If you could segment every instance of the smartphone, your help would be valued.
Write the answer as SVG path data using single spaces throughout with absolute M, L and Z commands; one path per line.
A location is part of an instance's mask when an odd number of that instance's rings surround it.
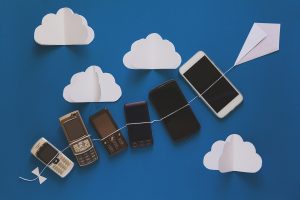
M 132 148 L 143 147 L 149 146 L 153 144 L 152 130 L 151 128 L 150 119 L 147 102 L 145 101 L 140 101 L 142 102 L 137 102 L 125 104 L 124 107 L 125 114 L 128 132 L 128 134 L 129 142 Z M 139 124 L 134 124 L 136 123 L 141 123 Z
M 76 158 L 79 165 L 81 166 L 85 166 L 94 163 L 97 159 L 98 161 L 98 156 L 85 126 L 82 119 L 80 114 L 79 111 L 75 111 L 65 115 L 60 118 L 59 119 L 61 125 L 64 131 L 64 133 L 67 139 L 72 151 Z
M 202 99 L 208 106 L 219 118 L 223 118 L 229 113 L 243 101 L 243 97 L 241 94 L 233 85 L 222 73 L 212 61 L 208 57 L 203 51 L 199 51 L 189 60 L 185 64 L 180 67 L 179 72 L 188 83 L 193 89 Z
M 149 94 L 149 98 L 158 114 L 160 118 L 163 122 L 172 139 L 176 141 L 186 138 L 198 132 L 200 128 L 200 124 L 194 114 L 190 106 L 186 100 L 176 81 L 174 80 L 170 80 L 162 84 L 151 90 Z
M 44 138 L 40 138 L 33 146 L 31 150 L 31 154 L 33 155 L 45 165 L 46 165 L 53 171 L 62 178 L 64 178 L 72 169 L 74 165 L 74 163 L 53 145 Z
M 102 143 L 105 147 L 109 154 L 110 155 L 114 155 L 122 151 L 128 147 L 128 145 L 126 141 L 121 133 L 121 131 L 118 131 L 118 128 L 108 109 L 105 108 L 96 113 L 90 117 L 90 120 L 92 124 L 100 138 Z

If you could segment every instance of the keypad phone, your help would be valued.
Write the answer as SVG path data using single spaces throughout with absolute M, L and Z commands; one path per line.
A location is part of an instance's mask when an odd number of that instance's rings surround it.
M 63 178 L 64 177 L 71 171 L 74 165 L 74 163 L 53 145 L 44 138 L 40 138 L 33 146 L 31 150 L 31 153 L 44 164 L 46 165 L 53 171 L 58 175 Z
M 148 146 L 153 144 L 152 130 L 151 127 L 149 113 L 148 109 L 147 102 L 143 101 L 139 102 L 137 102 L 125 104 L 124 107 L 125 114 L 128 132 L 128 134 L 130 146 L 134 148 L 139 147 L 143 147 Z
M 109 154 L 110 155 L 114 155 L 120 152 L 128 147 L 128 145 L 121 132 L 122 131 L 118 131 L 118 128 L 108 109 L 105 108 L 96 113 L 90 117 L 90 120 L 92 124 L 100 138 L 102 143 L 105 147 Z
M 98 155 L 94 147 L 83 121 L 79 112 L 80 111 L 75 111 L 65 115 L 60 118 L 59 119 L 61 125 L 64 131 L 64 133 L 72 150 L 72 151 L 76 158 L 79 165 L 81 166 L 85 166 L 94 163 L 97 159 L 98 161 Z

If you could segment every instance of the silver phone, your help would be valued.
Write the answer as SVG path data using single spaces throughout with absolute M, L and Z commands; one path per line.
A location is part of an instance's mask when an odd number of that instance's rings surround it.
M 48 167 L 58 175 L 63 178 L 71 171 L 74 165 L 74 163 L 53 145 L 44 138 L 42 137 L 34 144 L 31 150 L 31 154 L 33 155 L 44 164 L 49 166 Z

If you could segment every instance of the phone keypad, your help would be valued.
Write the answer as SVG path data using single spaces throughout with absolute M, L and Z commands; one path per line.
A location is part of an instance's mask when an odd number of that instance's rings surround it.
M 86 150 L 91 147 L 91 144 L 89 139 L 85 139 L 81 141 L 80 141 L 77 143 L 73 145 L 73 150 L 74 148 L 75 153 L 79 153 Z
M 121 133 L 118 132 L 103 140 L 102 142 L 104 145 L 109 154 L 112 155 L 117 153 L 127 148 L 128 146 L 128 145 L 126 141 Z
M 76 155 L 76 157 L 80 166 L 84 166 L 92 163 L 97 160 L 98 160 L 98 156 L 95 149 L 93 148 L 90 149 L 90 150 L 82 154 Z
M 151 139 L 146 139 L 148 140 L 144 140 L 136 141 L 132 142 L 131 145 L 133 148 L 142 147 L 148 146 L 153 144 L 153 140 Z
M 53 160 L 49 167 L 55 171 L 58 175 L 63 176 L 64 176 L 66 171 L 71 167 L 72 167 L 73 163 L 73 162 L 63 155 L 61 154 L 60 154 L 54 159 Z

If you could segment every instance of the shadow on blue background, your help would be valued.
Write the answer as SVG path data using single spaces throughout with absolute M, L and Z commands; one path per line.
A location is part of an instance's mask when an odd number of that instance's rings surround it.
M 87 0 L 83 1 L 33 0 L 24 1 L 4 0 L 1 3 L 0 48 L 1 84 L 1 133 L 2 137 L 1 148 L 2 153 L 0 191 L 2 199 L 157 199 L 300 199 L 300 195 L 299 129 L 300 96 L 299 91 L 299 71 L 300 1 L 269 1 L 247 0 L 238 2 L 233 0 L 223 1 L 194 0 L 178 1 L 137 1 Z M 244 103 L 224 120 L 218 120 L 200 100 L 194 101 L 191 106 L 202 126 L 200 133 L 176 146 L 172 141 L 161 123 L 157 123 L 152 126 L 154 139 L 153 147 L 135 150 L 129 149 L 119 155 L 110 158 L 102 145 L 96 142 L 95 146 L 100 155 L 100 160 L 94 165 L 82 168 L 76 165 L 74 170 L 63 180 L 47 169 L 44 175 L 49 179 L 42 185 L 20 181 L 19 176 L 33 178 L 32 169 L 43 166 L 30 154 L 30 148 L 38 138 L 43 136 L 60 148 L 64 148 L 67 144 L 57 118 L 79 108 L 92 137 L 97 137 L 88 120 L 90 115 L 105 107 L 109 108 L 118 125 L 122 126 L 125 122 L 123 110 L 123 104 L 148 99 L 148 90 L 169 79 L 176 79 L 188 100 L 193 98 L 195 94 L 179 75 L 178 70 L 150 71 L 132 71 L 123 66 L 122 57 L 130 48 L 131 43 L 154 32 L 173 42 L 185 63 L 197 50 L 204 50 L 224 72 L 232 65 L 240 50 L 253 22 L 273 22 L 282 24 L 280 52 L 243 64 L 227 75 L 244 96 Z M 75 12 L 85 16 L 89 24 L 95 30 L 95 39 L 89 46 L 63 47 L 41 47 L 33 41 L 33 30 L 40 24 L 43 16 L 65 6 L 72 8 Z M 238 133 L 246 140 L 254 143 L 258 153 L 263 157 L 263 168 L 256 174 L 231 173 L 227 174 L 207 170 L 202 163 L 203 156 L 208 152 L 213 142 L 220 139 L 224 140 L 230 133 Z M 99 65 L 104 72 L 112 73 L 122 88 L 123 95 L 119 101 L 111 103 L 71 104 L 63 100 L 62 92 L 73 74 L 84 70 L 91 65 Z M 159 117 L 149 104 L 151 119 Z M 69 150 L 65 153 L 74 160 L 73 154 Z M 127 130 L 122 133 L 127 137 Z

